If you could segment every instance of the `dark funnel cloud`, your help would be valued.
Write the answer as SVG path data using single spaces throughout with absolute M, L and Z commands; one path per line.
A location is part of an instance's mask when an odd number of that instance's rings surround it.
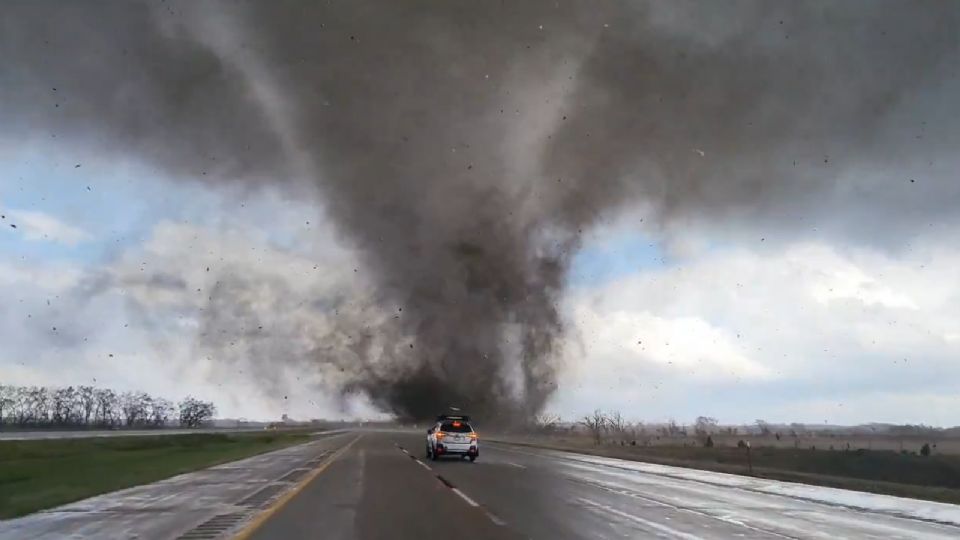
M 342 373 L 339 390 L 367 394 L 375 404 L 404 418 L 425 418 L 452 404 L 488 418 L 527 416 L 541 410 L 555 388 L 564 326 L 558 309 L 569 265 L 585 230 L 629 207 L 641 207 L 665 231 L 688 219 L 716 223 L 718 227 L 758 224 L 788 233 L 845 208 L 852 217 L 837 228 L 855 234 L 884 225 L 856 217 L 886 215 L 888 236 L 903 235 L 923 219 L 948 217 L 959 192 L 954 181 L 930 180 L 919 195 L 904 184 L 872 185 L 864 168 L 915 167 L 905 156 L 943 156 L 957 139 L 956 118 L 938 92 L 956 88 L 960 5 L 948 2 L 458 2 L 64 2 L 5 2 L 0 9 L 0 101 L 6 134 L 60 141 L 156 165 L 172 176 L 222 184 L 311 186 L 338 231 L 357 249 L 373 288 L 373 312 L 357 311 L 337 323 L 345 345 L 326 344 L 298 368 Z M 234 291 L 211 304 L 209 325 L 232 320 Z M 940 147 L 913 137 L 922 127 L 940 136 Z M 286 362 L 262 350 L 263 362 Z

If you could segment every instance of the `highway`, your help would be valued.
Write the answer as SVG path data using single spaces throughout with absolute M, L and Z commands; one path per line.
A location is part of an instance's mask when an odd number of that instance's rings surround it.
M 960 537 L 960 510 L 958 506 L 558 452 L 484 442 L 477 463 L 455 460 L 434 462 L 423 459 L 423 436 L 417 432 L 345 432 L 304 445 L 100 497 L 0 524 L 0 538 L 48 538 L 77 537 L 206 539 L 225 538 L 421 539 L 436 536 L 464 539 L 783 538 L 895 538 L 926 539 Z
M 794 497 L 760 492 L 747 486 L 722 486 L 729 475 L 703 473 L 699 480 L 663 475 L 678 469 L 658 466 L 656 475 L 629 469 L 630 463 L 601 458 L 583 460 L 576 455 L 495 444 L 484 444 L 479 461 L 425 461 L 421 434 L 365 434 L 303 490 L 252 526 L 251 539 L 326 538 L 361 539 L 451 537 L 460 539 L 523 538 L 570 539 L 675 538 L 958 538 L 960 526 L 896 515 L 900 509 L 916 506 L 942 511 L 936 516 L 960 516 L 956 506 L 881 497 L 895 502 L 893 511 L 866 511 Z

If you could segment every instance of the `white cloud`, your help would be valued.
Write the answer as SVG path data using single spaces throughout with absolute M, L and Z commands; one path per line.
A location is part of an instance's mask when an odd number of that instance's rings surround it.
M 819 243 L 798 243 L 755 251 L 737 247 L 686 250 L 675 265 L 649 269 L 597 287 L 572 289 L 564 302 L 571 332 L 565 371 L 552 408 L 568 417 L 597 408 L 618 409 L 631 418 L 689 420 L 702 413 L 730 422 L 755 419 L 821 422 L 901 421 L 960 424 L 951 381 L 960 377 L 960 249 L 918 243 L 900 255 Z M 0 292 L 11 301 L 0 313 L 0 326 L 5 346 L 0 353 L 0 369 L 10 383 L 80 384 L 92 382 L 121 389 L 140 389 L 177 399 L 188 392 L 217 401 L 224 415 L 264 418 L 286 413 L 299 417 L 370 414 L 370 405 L 341 399 L 334 388 L 348 378 L 354 355 L 356 320 L 381 333 L 380 313 L 370 309 L 369 285 L 357 260 L 316 217 L 288 213 L 262 230 L 240 220 L 197 225 L 171 222 L 157 223 L 143 244 L 129 247 L 107 266 L 90 270 L 47 264 L 0 263 Z M 387 357 L 402 337 L 384 332 L 373 345 Z M 317 360 L 337 355 L 333 364 Z
M 724 331 L 697 317 L 662 317 L 646 311 L 617 310 L 604 313 L 603 308 L 581 304 L 575 308 L 575 317 L 579 335 L 592 356 L 603 360 L 603 366 L 622 374 L 633 371 L 643 364 L 701 379 L 765 379 L 772 375 L 767 368 L 757 363 Z M 582 376 L 586 376 L 597 367 L 595 362 Z
M 7 384 L 95 384 L 122 390 L 141 390 L 176 399 L 188 393 L 216 401 L 222 415 L 273 419 L 286 412 L 295 417 L 333 417 L 374 412 L 363 400 L 343 399 L 329 387 L 345 374 L 314 362 L 324 346 L 342 353 L 336 306 L 343 317 L 354 316 L 363 294 L 365 280 L 350 252 L 336 245 L 329 230 L 314 223 L 310 236 L 296 240 L 296 250 L 274 246 L 265 231 L 227 222 L 213 228 L 165 221 L 156 225 L 143 244 L 130 247 L 108 266 L 63 272 L 51 264 L 14 265 L 0 263 L 0 293 L 15 301 L 0 309 L 0 329 L 5 345 L 0 352 L 0 368 Z M 268 234 L 283 236 L 283 226 L 274 224 Z
M 26 210 L 7 210 L 11 222 L 15 224 L 27 240 L 36 241 L 48 241 L 60 243 L 70 246 L 74 246 L 91 238 L 87 232 L 77 227 L 65 223 L 52 215 L 43 212 Z
M 958 419 L 955 411 L 960 410 L 960 394 L 945 392 L 939 393 L 914 390 L 910 392 L 887 391 L 869 392 L 832 399 L 817 397 L 806 399 L 802 398 L 785 406 L 774 403 L 763 412 L 764 416 L 793 419 L 810 423 L 819 423 L 827 419 L 833 424 L 853 424 L 864 423 L 864 419 L 879 419 L 883 422 L 905 424 L 921 424 L 939 426 L 949 426 L 958 424 Z
M 899 255 L 864 249 L 845 249 L 821 243 L 800 243 L 756 253 L 742 248 L 715 250 L 679 265 L 638 273 L 596 288 L 577 290 L 568 300 L 568 315 L 580 338 L 568 348 L 568 366 L 553 406 L 566 415 L 581 414 L 595 407 L 618 408 L 633 417 L 653 419 L 710 413 L 728 421 L 743 421 L 773 413 L 785 420 L 882 421 L 892 417 L 922 419 L 927 409 L 923 396 L 938 396 L 928 403 L 940 403 L 956 392 L 946 382 L 960 377 L 960 302 L 960 250 L 921 244 Z M 943 423 L 960 423 L 960 412 L 936 416 Z M 812 403 L 859 403 L 844 409 L 810 405 Z M 883 406 L 888 395 L 908 411 Z
M 17 262 L 6 263 L 0 261 L 0 288 L 7 287 L 35 287 L 40 290 L 51 291 L 63 291 L 77 284 L 82 275 L 82 271 L 75 266 L 62 264 L 52 264 L 40 265 Z

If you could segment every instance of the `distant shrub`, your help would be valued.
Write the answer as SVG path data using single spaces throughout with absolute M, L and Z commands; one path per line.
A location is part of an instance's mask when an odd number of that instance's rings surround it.
M 931 448 L 929 444 L 930 443 L 924 443 L 920 450 L 920 455 L 921 455 L 925 457 L 929 456 L 931 453 Z
M 712 436 L 708 435 L 704 443 L 704 447 L 710 448 L 714 447 L 714 442 L 712 438 Z

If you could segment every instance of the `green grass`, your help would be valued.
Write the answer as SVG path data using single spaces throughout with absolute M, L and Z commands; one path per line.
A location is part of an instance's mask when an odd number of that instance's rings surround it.
M 204 434 L 14 441 L 0 441 L 0 519 L 14 517 L 99 494 L 155 481 L 191 471 L 308 441 L 307 433 Z
M 855 451 L 761 447 L 752 449 L 753 476 L 802 483 L 960 504 L 960 455 L 935 455 L 927 457 L 884 450 L 859 450 Z M 577 441 L 511 441 L 507 438 L 511 443 L 565 450 L 595 455 L 744 475 L 748 474 L 745 450 L 733 447 L 665 446 L 636 447 L 613 445 L 593 446 Z

